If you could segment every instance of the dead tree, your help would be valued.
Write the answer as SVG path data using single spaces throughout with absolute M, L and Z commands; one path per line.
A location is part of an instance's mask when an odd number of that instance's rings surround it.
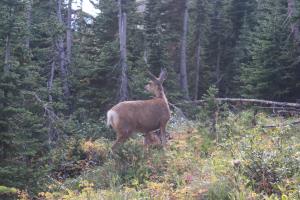
M 180 87 L 184 98 L 188 100 L 189 98 L 188 84 L 187 75 L 186 53 L 187 40 L 188 22 L 188 0 L 184 0 L 184 9 L 183 22 L 181 39 L 180 56 Z
M 299 23 L 299 19 L 297 20 L 293 19 L 296 18 L 298 14 L 297 11 L 295 3 L 295 0 L 287 0 L 288 6 L 288 17 L 291 21 L 291 34 L 293 35 L 294 39 L 296 42 L 300 42 L 300 36 L 299 29 L 300 27 Z
M 31 17 L 32 13 L 32 2 L 33 4 L 32 0 L 28 0 L 27 4 L 26 13 L 26 22 L 27 34 L 25 40 L 25 45 L 26 49 L 29 49 L 30 41 L 31 30 L 32 16 Z
M 70 69 L 71 60 L 72 46 L 72 26 L 71 28 L 72 20 L 72 4 L 73 0 L 69 0 L 68 2 L 67 17 L 67 22 L 66 39 L 66 44 L 67 60 L 67 69 Z
M 70 96 L 70 92 L 68 80 L 68 71 L 66 65 L 66 59 L 64 45 L 64 38 L 62 35 L 58 35 L 57 42 L 57 48 L 59 61 L 60 71 L 60 76 L 62 84 L 63 91 L 63 95 L 66 102 L 68 101 Z M 57 0 L 57 17 L 59 22 L 63 27 L 64 23 L 62 17 L 62 0 Z
M 128 80 L 127 73 L 128 69 L 127 62 L 127 47 L 126 43 L 127 33 L 127 15 L 123 6 L 122 0 L 118 0 L 118 15 L 119 31 L 119 35 L 120 55 L 121 76 L 120 78 L 121 80 L 119 92 L 119 99 L 120 101 L 124 101 L 128 99 Z
M 195 83 L 195 89 L 194 100 L 197 100 L 199 96 L 199 88 L 200 76 L 200 72 L 202 68 L 201 59 L 201 32 L 202 31 L 198 30 L 198 37 L 196 55 L 196 66 Z
M 50 74 L 47 83 L 47 84 L 48 99 L 50 106 L 48 106 L 47 116 L 48 116 L 47 122 L 48 130 L 48 143 L 50 148 L 52 147 L 55 142 L 58 138 L 58 134 L 57 131 L 54 126 L 55 120 L 54 113 L 52 105 L 53 101 L 52 94 L 53 83 L 55 71 L 55 64 L 54 60 L 51 64 Z
M 215 63 L 215 84 L 216 86 L 219 90 L 220 92 L 220 83 L 222 79 L 221 72 L 221 59 L 222 55 L 221 40 L 221 33 L 217 33 L 216 46 L 217 49 Z M 220 4 L 220 2 L 219 0 L 215 0 L 214 3 L 214 18 L 215 28 L 218 28 L 221 24 Z
M 5 51 L 4 66 L 4 72 L 5 74 L 9 72 L 11 68 L 11 36 L 9 32 L 6 37 L 5 46 Z

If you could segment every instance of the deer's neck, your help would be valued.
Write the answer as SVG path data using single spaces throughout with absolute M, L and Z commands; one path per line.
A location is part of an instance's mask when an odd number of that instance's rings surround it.
M 163 99 L 167 105 L 168 107 L 168 101 L 165 94 L 163 88 L 161 91 L 157 92 L 156 97 L 157 98 Z

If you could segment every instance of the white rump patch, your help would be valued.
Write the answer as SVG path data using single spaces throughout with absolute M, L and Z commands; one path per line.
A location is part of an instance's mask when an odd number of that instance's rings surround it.
M 109 110 L 107 113 L 107 126 L 112 126 L 118 123 L 118 113 L 113 110 Z

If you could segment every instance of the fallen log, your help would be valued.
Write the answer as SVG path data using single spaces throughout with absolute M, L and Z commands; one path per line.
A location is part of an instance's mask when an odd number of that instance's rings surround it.
M 239 103 L 248 103 L 261 104 L 273 106 L 278 106 L 291 107 L 300 108 L 300 104 L 299 103 L 281 102 L 271 101 L 267 100 L 253 99 L 233 98 L 216 98 L 215 100 L 220 103 L 226 102 Z M 185 102 L 175 104 L 175 105 L 190 104 L 200 104 L 205 102 L 205 100 L 197 100 L 195 101 L 183 101 Z
M 270 128 L 283 127 L 295 125 L 300 124 L 300 120 L 296 121 L 292 121 L 294 122 L 280 124 L 274 125 L 263 125 L 262 128 Z
M 269 107 L 263 106 L 256 106 L 257 108 L 262 109 L 272 109 L 278 111 L 283 111 L 281 110 L 287 111 L 291 111 L 300 112 L 300 109 L 298 109 L 294 107 L 290 107 L 276 106 Z

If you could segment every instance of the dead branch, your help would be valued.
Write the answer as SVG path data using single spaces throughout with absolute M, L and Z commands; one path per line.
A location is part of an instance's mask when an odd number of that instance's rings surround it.
M 41 103 L 42 106 L 49 118 L 53 121 L 59 120 L 60 118 L 56 115 L 52 109 L 48 104 L 49 103 L 44 102 L 35 92 L 27 92 L 27 94 L 33 95 L 38 102 Z

